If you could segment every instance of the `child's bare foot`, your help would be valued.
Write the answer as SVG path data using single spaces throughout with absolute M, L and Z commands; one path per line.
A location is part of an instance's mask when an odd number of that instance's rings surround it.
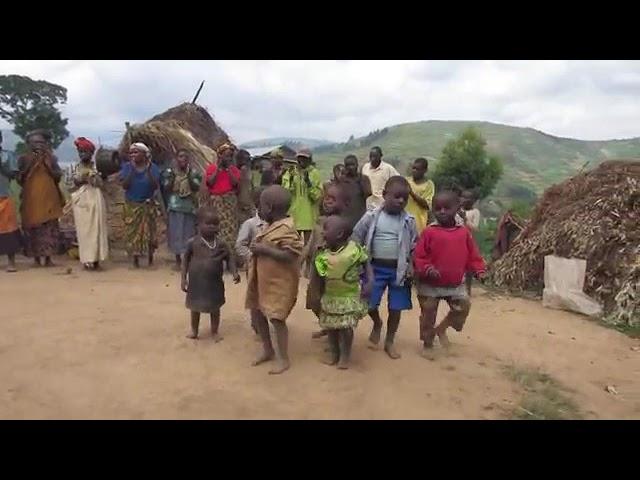
M 280 374 L 284 372 L 290 368 L 290 365 L 288 360 L 279 359 L 278 361 L 277 359 L 276 367 L 272 369 L 267 372 L 271 375 L 275 375 Z
M 198 338 L 198 334 L 196 333 L 191 333 L 187 335 L 186 338 L 191 339 L 197 340 Z
M 259 334 L 257 333 L 255 333 L 253 337 L 254 341 L 259 342 L 263 341 L 262 340 Z
M 349 369 L 350 364 L 349 360 L 342 358 L 341 358 L 337 365 L 337 368 L 343 370 Z
M 275 356 L 275 352 L 272 350 L 270 351 L 264 351 L 252 362 L 252 366 L 256 366 L 269 361 L 273 360 Z
M 384 350 L 390 358 L 394 359 L 398 359 L 401 358 L 401 354 L 397 351 L 392 343 L 389 343 L 385 344 Z
M 216 333 L 214 334 L 212 334 L 212 338 L 214 342 L 214 343 L 218 343 L 223 340 L 223 338 L 220 334 Z
M 429 345 L 425 343 L 423 346 L 421 353 L 421 356 L 429 360 L 434 360 L 435 356 L 434 355 L 433 345 Z
M 40 257 L 35 257 L 34 260 L 34 266 L 37 267 L 42 267 L 42 265 Z
M 134 257 L 133 262 L 133 268 L 138 269 L 140 268 L 139 260 L 138 257 Z
M 11 265 L 7 267 L 6 272 L 10 273 L 14 273 L 18 271 L 14 265 Z
M 444 348 L 446 349 L 450 347 L 451 343 L 448 338 L 445 331 L 440 333 L 438 333 L 438 337 L 440 345 Z
M 45 267 L 53 267 L 55 266 L 50 257 L 46 257 L 45 260 Z
M 338 365 L 339 361 L 338 355 L 334 354 L 331 354 L 326 358 L 322 360 L 322 363 L 326 365 L 333 366 Z
M 312 333 L 312 339 L 318 339 L 327 336 L 327 332 L 323 330 L 321 330 Z

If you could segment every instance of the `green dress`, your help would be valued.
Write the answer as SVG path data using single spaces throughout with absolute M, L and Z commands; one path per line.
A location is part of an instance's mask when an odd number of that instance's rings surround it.
M 335 253 L 326 248 L 316 256 L 315 265 L 319 276 L 325 279 L 325 287 L 321 302 L 321 309 L 319 319 L 320 327 L 325 330 L 336 329 L 355 328 L 359 320 L 365 316 L 368 310 L 368 303 L 360 298 L 360 274 L 368 259 L 366 249 L 355 242 L 351 241 Z

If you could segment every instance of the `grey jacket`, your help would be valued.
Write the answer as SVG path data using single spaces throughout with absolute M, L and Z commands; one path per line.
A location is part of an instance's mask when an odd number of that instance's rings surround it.
M 399 239 L 399 248 L 398 263 L 396 275 L 396 285 L 403 285 L 407 279 L 411 279 L 413 275 L 413 254 L 417 239 L 417 229 L 414 217 L 405 211 L 402 212 L 404 223 Z M 382 206 L 366 212 L 356 225 L 351 238 L 367 249 L 371 255 L 373 238 L 379 215 L 382 210 Z

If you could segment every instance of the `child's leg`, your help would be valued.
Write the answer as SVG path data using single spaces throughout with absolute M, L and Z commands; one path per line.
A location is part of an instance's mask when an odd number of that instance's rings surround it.
M 373 327 L 368 340 L 374 345 L 378 345 L 380 338 L 383 324 L 379 312 L 379 306 L 381 302 L 383 294 L 387 287 L 388 282 L 385 274 L 385 270 L 377 267 L 374 264 L 373 268 L 374 274 L 374 283 L 369 302 L 369 315 L 373 322 Z
M 347 328 L 345 329 L 339 329 L 339 336 L 340 356 L 338 366 L 339 369 L 348 369 L 350 365 L 351 352 L 353 341 L 353 328 Z
M 177 254 L 175 255 L 176 265 L 179 268 L 181 268 L 182 258 L 181 260 L 181 255 Z
M 271 339 L 270 333 L 269 324 L 265 316 L 259 310 L 251 310 L 252 318 L 262 341 L 263 350 L 252 364 L 255 366 L 271 360 L 273 359 L 275 354 Z
M 53 267 L 54 265 L 54 264 L 50 256 L 46 256 L 45 259 L 45 267 Z
M 220 315 L 220 307 L 210 313 L 211 323 L 211 332 L 214 342 L 217 343 L 223 339 L 223 337 L 219 335 Z
M 401 316 L 401 310 L 393 310 L 389 309 L 389 315 L 387 323 L 387 331 L 386 333 L 384 349 L 390 358 L 395 359 L 399 359 L 401 356 L 399 352 L 395 349 L 394 344 L 395 335 L 399 327 L 400 320 Z
M 331 329 L 327 331 L 329 346 L 330 357 L 322 362 L 328 365 L 336 365 L 340 359 L 339 330 Z
M 318 339 L 324 337 L 328 335 L 328 331 L 326 330 L 317 330 L 319 331 L 312 332 L 312 339 Z
M 284 320 L 274 319 L 270 319 L 271 323 L 274 327 L 276 340 L 276 356 L 277 364 L 275 368 L 269 371 L 269 374 L 279 374 L 289 369 L 290 365 L 288 353 L 288 329 Z
M 8 272 L 12 273 L 17 271 L 16 267 L 15 258 L 15 254 L 8 254 L 8 265 L 7 272 Z
M 437 311 L 439 303 L 439 298 L 420 296 L 418 298 L 421 310 L 420 321 L 420 338 L 423 342 L 424 348 L 428 349 L 432 347 L 435 336 L 435 324 L 437 315 Z
M 254 310 L 250 310 L 250 321 L 251 327 L 254 332 L 258 337 L 259 340 L 260 338 L 260 334 L 257 325 L 258 318 L 257 320 L 257 314 L 258 312 Z
M 150 246 L 148 256 L 148 266 L 152 266 L 153 265 L 154 255 L 153 249 Z
M 133 267 L 137 269 L 139 268 L 139 257 L 138 255 L 134 255 L 133 258 Z
M 198 338 L 198 334 L 200 317 L 200 312 L 192 311 L 191 312 L 191 334 L 186 337 L 192 339 L 196 339 Z
M 466 298 L 447 298 L 446 300 L 450 308 L 450 310 L 447 315 L 436 329 L 441 345 L 447 348 L 450 344 L 445 330 L 449 327 L 453 327 L 456 331 L 461 331 L 469 313 L 470 307 L 470 301 Z
M 473 280 L 473 276 L 471 273 L 467 272 L 466 274 L 465 272 L 465 284 L 467 291 L 468 296 L 470 297 L 471 295 L 471 291 Z

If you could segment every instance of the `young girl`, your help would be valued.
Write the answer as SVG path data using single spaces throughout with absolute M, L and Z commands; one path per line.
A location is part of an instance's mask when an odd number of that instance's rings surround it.
M 176 165 L 174 169 L 168 169 L 163 173 L 162 186 L 168 194 L 168 203 L 167 207 L 168 217 L 168 224 L 167 241 L 169 249 L 175 256 L 177 268 L 181 267 L 182 257 L 186 250 L 187 241 L 196 234 L 196 223 L 197 193 L 201 187 L 202 175 L 191 168 L 190 152 L 185 149 L 181 149 L 177 151 Z
M 475 241 L 476 238 L 476 234 L 479 228 L 481 216 L 480 211 L 475 207 L 476 197 L 473 191 L 465 190 L 461 193 L 460 200 L 461 207 L 459 211 L 459 215 L 462 220 L 471 233 Z M 468 295 L 471 296 L 471 291 L 473 279 L 473 274 L 468 271 L 465 275 L 465 283 Z
M 7 255 L 8 259 L 8 263 L 7 272 L 11 273 L 16 272 L 15 255 L 20 249 L 22 245 L 20 231 L 18 227 L 16 209 L 10 194 L 10 181 L 15 178 L 17 173 L 17 167 L 14 156 L 11 152 L 2 151 L 2 134 L 0 130 L 0 255 Z
M 353 330 L 357 325 L 359 320 L 367 314 L 369 304 L 362 299 L 370 295 L 373 283 L 373 272 L 365 249 L 353 241 L 349 240 L 352 230 L 349 219 L 332 214 L 324 221 L 323 232 L 326 247 L 315 258 L 315 269 L 324 282 L 319 318 L 320 327 L 328 333 L 331 356 L 327 364 L 337 365 L 339 369 L 348 369 L 353 339 Z M 366 279 L 361 292 L 359 281 L 362 269 L 365 265 Z
M 435 188 L 433 181 L 426 178 L 426 174 L 428 170 L 428 161 L 424 158 L 417 158 L 414 162 L 412 168 L 412 176 L 406 178 L 411 188 L 406 210 L 410 214 L 414 216 L 418 234 L 420 234 L 427 226 L 432 204 Z
M 456 222 L 455 216 L 459 204 L 457 194 L 450 192 L 441 192 L 434 198 L 434 211 L 436 222 L 424 230 L 416 246 L 414 261 L 415 273 L 419 281 L 417 287 L 418 297 L 421 309 L 420 326 L 420 337 L 423 342 L 425 355 L 432 348 L 434 339 L 437 334 L 442 346 L 447 347 L 449 343 L 446 333 L 448 327 L 461 331 L 468 315 L 470 307 L 469 297 L 464 284 L 464 273 L 471 270 L 479 279 L 484 277 L 485 265 L 469 230 Z M 440 300 L 445 300 L 451 309 L 439 326 L 435 326 L 437 311 Z
M 309 281 L 306 296 L 306 309 L 311 310 L 318 318 L 320 311 L 320 302 L 322 295 L 322 289 L 323 282 L 317 274 L 314 264 L 315 257 L 319 251 L 326 247 L 323 235 L 324 223 L 327 217 L 323 216 L 318 219 L 316 226 L 312 232 L 309 242 L 305 248 L 304 259 L 306 268 L 305 272 Z M 326 190 L 323 199 L 323 212 L 327 215 L 333 215 L 344 216 L 349 204 L 349 197 L 345 187 L 339 184 L 331 183 Z M 311 337 L 315 339 L 325 336 L 327 332 L 322 330 L 313 333 Z
M 223 278 L 223 261 L 227 262 L 228 268 L 232 274 L 234 283 L 240 283 L 240 277 L 237 271 L 233 254 L 227 245 L 216 239 L 220 224 L 220 220 L 214 209 L 205 207 L 200 209 L 198 213 L 198 222 L 199 234 L 188 241 L 182 265 L 182 276 L 181 289 L 187 293 L 186 306 L 191 312 L 191 334 L 186 338 L 197 339 L 201 313 L 209 313 L 211 318 L 211 331 L 213 339 L 216 343 L 223 339 L 218 333 L 220 321 L 220 308 L 225 302 L 225 294 Z

